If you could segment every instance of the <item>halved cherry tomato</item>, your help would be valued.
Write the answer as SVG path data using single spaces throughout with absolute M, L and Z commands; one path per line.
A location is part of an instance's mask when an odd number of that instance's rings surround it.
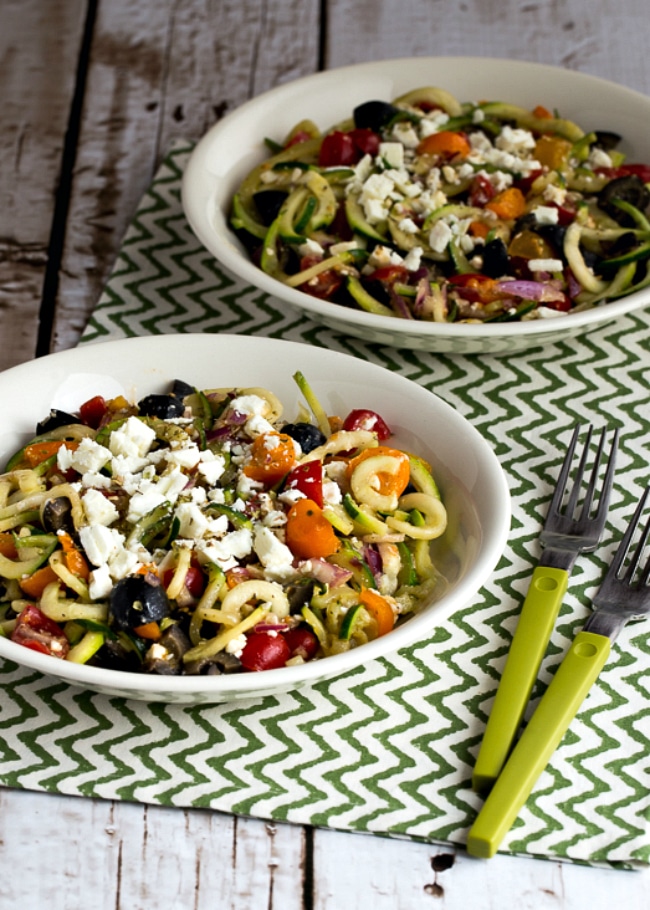
M 393 433 L 381 416 L 374 411 L 367 409 L 353 409 L 343 421 L 342 429 L 347 431 L 366 430 L 375 433 L 379 441 L 386 441 Z
M 60 581 L 59 577 L 49 564 L 37 569 L 30 575 L 19 580 L 19 585 L 21 589 L 29 598 L 40 599 L 46 587 L 51 583 Z
M 483 208 L 496 194 L 496 190 L 490 180 L 483 174 L 477 174 L 472 181 L 470 188 L 468 201 L 471 206 Z
M 330 300 L 343 284 L 344 277 L 340 271 L 332 268 L 321 272 L 297 287 L 306 293 L 319 299 Z M 314 257 L 302 257 L 300 270 L 303 271 L 320 260 Z
M 377 625 L 378 637 L 390 632 L 393 628 L 395 623 L 395 615 L 390 605 L 386 599 L 377 592 L 364 587 L 359 595 L 359 599 L 363 605 L 373 617 Z
M 196 566 L 189 566 L 185 577 L 184 586 L 192 597 L 197 598 L 201 596 L 205 588 L 205 576 L 202 570 Z M 167 589 L 174 575 L 174 569 L 168 569 L 163 575 L 163 586 Z
M 84 556 L 78 548 L 70 535 L 64 531 L 59 531 L 58 536 L 65 554 L 65 562 L 66 566 L 71 573 L 83 579 L 88 579 L 90 572 L 90 568 Z
M 346 478 L 351 478 L 356 468 L 363 462 L 373 457 L 386 456 L 395 459 L 398 469 L 394 472 L 380 471 L 376 472 L 376 492 L 383 496 L 394 494 L 400 496 L 408 485 L 410 478 L 410 461 L 408 456 L 405 452 L 385 446 L 379 446 L 366 449 L 350 460 L 346 468 Z
M 471 149 L 470 143 L 464 133 L 452 131 L 441 131 L 432 134 L 424 138 L 418 145 L 417 150 L 419 154 L 427 154 L 436 155 L 447 158 L 458 157 L 464 158 L 470 153 Z
M 286 544 L 298 559 L 306 559 L 330 556 L 340 548 L 340 542 L 335 533 L 332 526 L 315 501 L 306 498 L 298 501 L 291 507 L 287 516 L 286 531 Z
M 480 273 L 463 273 L 465 274 L 453 275 L 448 279 L 449 283 L 459 289 L 463 298 L 472 302 L 476 302 L 484 304 L 500 299 L 507 295 L 503 292 L 498 290 L 498 282 L 491 278 Z
M 0 555 L 13 559 L 17 557 L 17 552 L 12 534 L 8 532 L 0 532 Z
M 273 433 L 263 433 L 255 439 L 251 449 L 251 461 L 243 469 L 244 474 L 254 480 L 269 485 L 273 485 L 281 481 L 296 463 L 296 456 L 293 441 L 287 434 Z
M 95 429 L 99 428 L 101 422 L 107 411 L 107 405 L 105 399 L 99 395 L 88 400 L 82 404 L 79 410 L 79 415 L 82 423 L 90 427 Z
M 310 629 L 305 626 L 299 626 L 284 633 L 283 634 L 285 639 L 289 647 L 292 657 L 296 656 L 300 656 L 306 661 L 312 659 L 318 651 L 319 643 L 315 635 Z
M 323 508 L 323 470 L 321 462 L 314 459 L 314 460 L 297 465 L 291 470 L 287 477 L 285 484 L 285 489 L 289 490 L 294 489 L 299 491 L 306 497 L 314 501 L 319 507 Z
M 495 213 L 500 218 L 507 220 L 512 220 L 518 218 L 524 214 L 526 206 L 526 200 L 521 190 L 517 187 L 511 186 L 499 193 L 485 205 L 485 208 Z
M 351 166 L 358 162 L 360 157 L 359 152 L 354 143 L 352 136 L 348 133 L 340 131 L 334 131 L 323 138 L 319 152 L 318 165 L 321 167 L 344 166 Z
M 650 183 L 650 165 L 638 163 L 626 163 L 614 168 L 597 168 L 594 173 L 613 179 L 624 176 L 637 176 L 645 183 Z
M 257 632 L 253 631 L 247 635 L 247 639 L 240 658 L 242 664 L 248 671 L 261 671 L 283 667 L 291 656 L 291 649 L 284 636 L 280 633 L 272 634 L 265 632 Z
M 15 642 L 38 652 L 61 658 L 65 658 L 69 650 L 69 643 L 62 629 L 58 624 L 51 620 L 34 604 L 27 604 L 23 609 L 18 617 L 10 639 Z
M 541 105 L 537 105 L 533 110 L 533 115 L 539 119 L 551 119 L 553 115 L 548 109 Z
M 393 265 L 383 266 L 376 269 L 367 276 L 369 281 L 378 281 L 384 284 L 393 284 L 398 281 L 407 282 L 410 276 L 410 272 L 402 265 L 397 264 Z
M 351 166 L 357 163 L 364 155 L 368 154 L 374 157 L 379 152 L 380 136 L 369 128 L 356 128 L 347 132 L 335 131 L 325 136 L 322 141 L 318 161 L 319 167 L 346 166 Z
M 30 444 L 24 448 L 24 458 L 27 464 L 31 467 L 36 467 L 40 465 L 56 454 L 60 448 L 64 446 L 69 449 L 75 450 L 79 445 L 77 442 L 58 440 L 50 440 Z

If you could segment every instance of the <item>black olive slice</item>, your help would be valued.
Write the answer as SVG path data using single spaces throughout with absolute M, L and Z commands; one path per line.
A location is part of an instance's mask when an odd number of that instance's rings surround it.
M 394 117 L 400 113 L 399 109 L 389 103 L 382 101 L 375 100 L 366 102 L 354 108 L 353 115 L 354 123 L 356 128 L 366 128 L 378 132 L 391 121 Z
M 494 278 L 498 278 L 508 273 L 509 263 L 509 258 L 506 246 L 501 238 L 496 238 L 485 244 L 482 253 L 482 257 L 483 261 L 482 272 L 489 277 Z
M 110 597 L 110 614 L 115 625 L 120 629 L 127 631 L 151 622 L 158 622 L 170 613 L 170 605 L 166 592 L 163 587 L 158 584 L 154 584 L 143 575 L 133 575 L 121 579 L 114 585 Z
M 619 134 L 612 131 L 600 130 L 596 130 L 594 133 L 596 137 L 595 146 L 596 146 L 606 151 L 614 150 L 622 140 L 622 136 Z
M 183 416 L 185 409 L 183 402 L 173 395 L 157 394 L 152 394 L 143 398 L 138 404 L 139 413 L 143 416 L 157 417 L 163 419 L 169 419 Z
M 308 423 L 299 422 L 292 424 L 287 424 L 282 428 L 282 432 L 288 435 L 298 443 L 305 454 L 325 443 L 326 439 L 325 435 L 315 426 Z
M 620 224 L 624 226 L 634 226 L 634 219 L 629 215 L 621 210 L 616 204 L 616 199 L 626 202 L 643 212 L 650 204 L 650 193 L 642 180 L 637 175 L 628 175 L 611 180 L 598 195 L 598 206 Z
M 262 221 L 263 225 L 270 226 L 277 217 L 282 206 L 288 195 L 287 191 L 279 190 L 263 190 L 253 194 L 253 201 Z
M 36 435 L 40 435 L 61 427 L 80 423 L 80 418 L 61 410 L 55 409 L 51 409 L 49 415 L 36 425 Z

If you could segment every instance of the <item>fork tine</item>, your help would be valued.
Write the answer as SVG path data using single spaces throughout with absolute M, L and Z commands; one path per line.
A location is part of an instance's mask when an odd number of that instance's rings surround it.
M 580 489 L 584 475 L 593 431 L 592 424 L 587 427 L 587 436 L 579 462 L 578 469 L 574 479 L 573 486 L 567 503 L 566 514 L 572 517 L 575 513 Z
M 632 539 L 637 528 L 647 500 L 650 492 L 650 486 L 644 492 L 637 505 L 636 509 L 632 518 L 614 555 L 607 574 L 613 578 L 619 577 L 620 570 L 629 550 Z M 641 551 L 638 545 L 633 558 L 637 565 L 641 555 Z M 627 578 L 631 577 L 628 570 Z M 650 530 L 647 526 L 646 533 Z
M 618 449 L 619 431 L 616 427 L 609 453 L 607 468 L 601 492 L 598 499 L 597 517 L 604 515 L 608 508 L 610 495 L 614 480 L 615 458 Z M 601 435 L 596 457 L 586 495 L 582 515 L 583 519 L 587 517 L 592 506 L 606 439 L 606 429 L 603 428 Z
M 562 465 L 556 484 L 551 503 L 549 507 L 549 514 L 559 514 L 561 505 L 566 491 L 568 479 L 575 451 L 578 438 L 581 431 L 582 427 L 578 424 L 575 428 Z M 591 432 L 591 426 L 589 426 L 589 432 Z
M 631 586 L 634 577 L 637 571 L 650 534 L 650 520 L 648 520 L 643 530 L 641 537 L 638 542 L 624 576 L 624 582 Z M 628 541 L 628 548 L 631 541 L 632 537 L 636 530 L 648 496 L 648 489 L 646 489 L 638 505 L 631 523 L 623 539 Z M 647 580 L 648 574 L 650 567 L 646 566 L 639 581 L 639 585 L 644 585 Z

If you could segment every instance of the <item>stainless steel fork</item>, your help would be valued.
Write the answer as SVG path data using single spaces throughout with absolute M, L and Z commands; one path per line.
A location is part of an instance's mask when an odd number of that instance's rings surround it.
M 469 833 L 467 847 L 470 854 L 485 858 L 493 856 L 535 785 L 609 656 L 611 643 L 630 619 L 650 613 L 650 558 L 641 566 L 641 561 L 650 539 L 650 519 L 645 524 L 628 564 L 623 568 L 650 495 L 650 486 L 642 496 L 608 571 L 592 603 L 596 608 L 574 640 L 486 801 Z
M 606 521 L 618 443 L 618 430 L 614 434 L 602 486 L 599 482 L 607 431 L 602 431 L 593 464 L 583 493 L 583 488 L 589 462 L 593 428 L 589 425 L 572 486 L 569 480 L 579 438 L 584 429 L 579 425 L 575 429 L 563 464 L 540 538 L 543 548 L 539 563 L 535 567 L 482 741 L 472 777 L 473 788 L 480 793 L 487 793 L 496 780 L 513 746 L 568 585 L 569 575 L 579 553 L 594 550 L 599 543 Z

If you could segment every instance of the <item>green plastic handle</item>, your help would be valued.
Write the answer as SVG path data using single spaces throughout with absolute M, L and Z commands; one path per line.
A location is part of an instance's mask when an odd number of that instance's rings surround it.
M 489 859 L 495 854 L 580 707 L 590 688 L 597 678 L 610 653 L 611 642 L 607 636 L 581 631 L 576 637 L 489 795 L 468 835 L 467 850 L 470 855 Z
M 519 729 L 568 585 L 569 573 L 565 570 L 538 566 L 534 570 L 493 705 L 484 734 L 472 778 L 473 789 L 486 795 L 497 779 L 507 759 Z

